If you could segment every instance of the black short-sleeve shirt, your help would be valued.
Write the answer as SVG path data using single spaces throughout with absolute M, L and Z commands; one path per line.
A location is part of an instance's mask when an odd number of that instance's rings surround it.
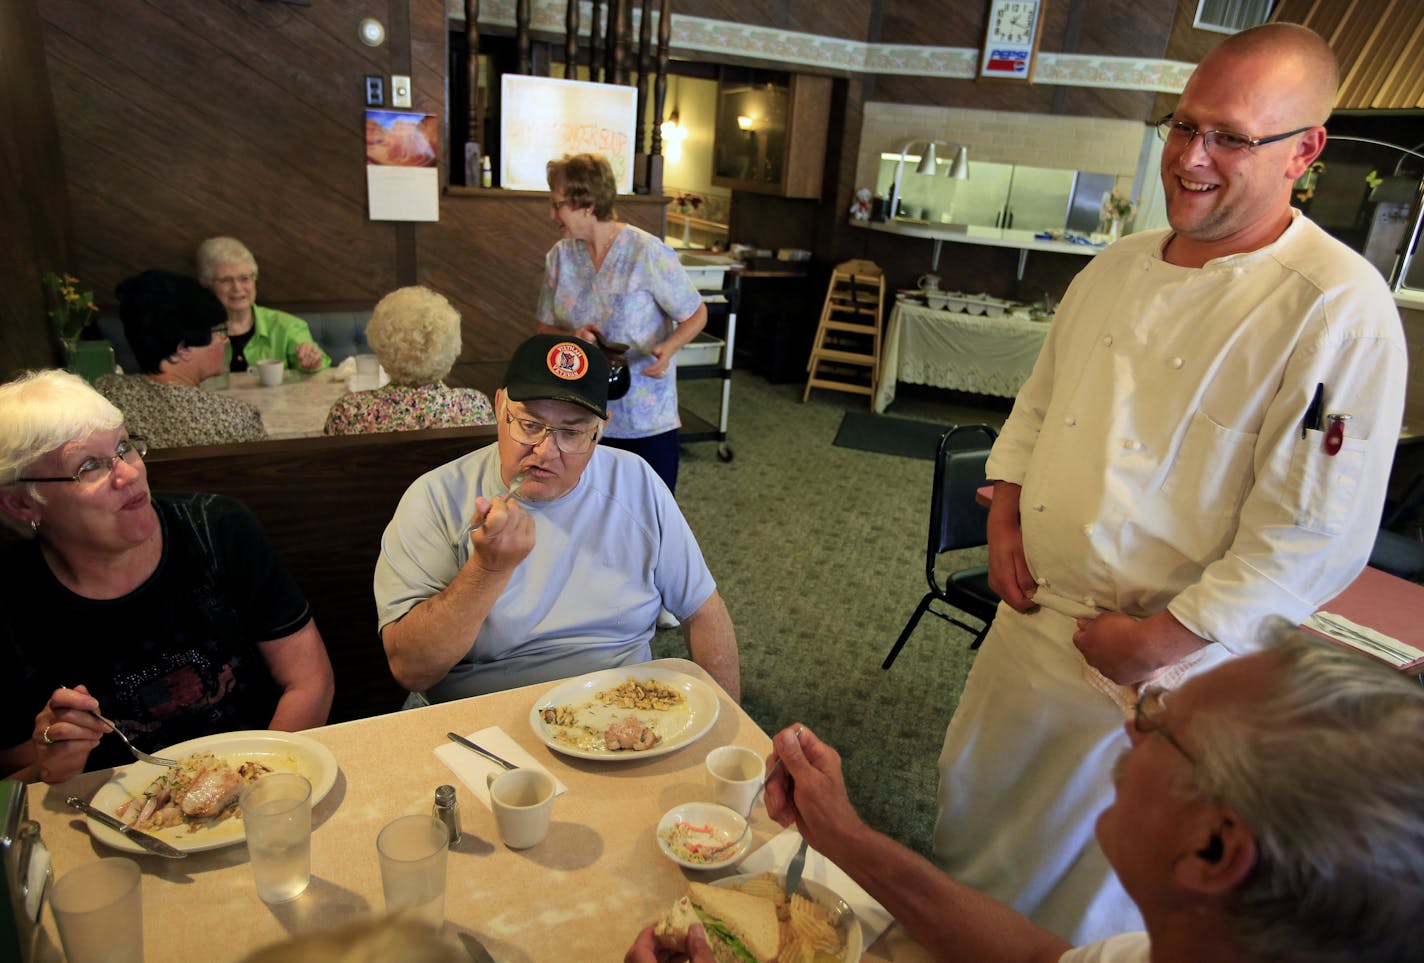
M 122 598 L 95 601 L 74 594 L 54 577 L 34 540 L 14 545 L 0 555 L 0 582 L 8 599 L 0 612 L 0 650 L 7 668 L 0 676 L 0 745 L 17 746 L 32 736 L 35 718 L 55 688 L 83 684 L 100 703 L 100 711 L 122 728 L 138 746 L 150 751 L 213 732 L 268 728 L 280 693 L 259 650 L 262 643 L 284 638 L 301 629 L 311 618 L 307 603 L 249 510 L 231 497 L 200 493 L 155 493 L 153 500 L 162 528 L 163 550 L 157 569 L 141 586 Z M 106 737 L 87 759 L 87 771 L 133 761 L 117 737 Z

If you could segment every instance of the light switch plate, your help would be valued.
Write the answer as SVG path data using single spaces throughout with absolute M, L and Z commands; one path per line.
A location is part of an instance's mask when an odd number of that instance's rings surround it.
M 384 106 L 383 78 L 378 75 L 365 75 L 365 106 Z
M 411 78 L 406 75 L 391 75 L 392 106 L 398 108 L 408 108 L 412 107 L 411 86 Z

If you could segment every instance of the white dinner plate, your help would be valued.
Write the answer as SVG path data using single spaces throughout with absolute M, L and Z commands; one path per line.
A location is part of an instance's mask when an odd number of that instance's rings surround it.
M 848 909 L 836 926 L 845 949 L 841 958 L 842 963 L 858 963 L 863 953 L 863 938 L 862 929 L 854 911 Z M 833 909 L 841 897 L 828 887 L 816 881 L 803 878 L 798 887 L 798 891 L 826 909 Z M 713 886 L 728 888 L 751 881 L 764 874 L 739 874 L 721 878 L 712 882 Z M 784 885 L 785 874 L 777 874 L 777 883 Z
M 564 681 L 540 696 L 531 708 L 529 720 L 534 733 L 550 748 L 565 755 L 603 761 L 627 762 L 659 756 L 677 750 L 697 740 L 716 722 L 720 707 L 715 689 L 700 680 L 672 670 L 640 665 L 598 671 Z M 614 688 L 630 679 L 652 679 L 682 691 L 686 706 L 664 711 L 635 710 L 598 706 L 583 711 L 579 716 L 598 730 L 635 712 L 640 721 L 656 730 L 662 738 L 648 750 L 610 750 L 602 746 L 580 746 L 558 736 L 562 728 L 545 723 L 541 716 L 541 709 L 565 705 L 577 706 L 593 701 L 595 693 Z
M 191 740 L 159 750 L 155 755 L 179 759 L 205 750 L 236 765 L 249 760 L 260 762 L 275 771 L 295 771 L 307 777 L 312 784 L 312 805 L 319 803 L 333 787 L 338 771 L 337 761 L 328 748 L 305 735 L 279 731 L 250 730 L 216 734 Z M 152 780 L 165 771 L 163 767 L 147 763 L 138 762 L 118 769 L 90 800 L 92 806 L 111 815 L 128 799 L 140 799 Z M 225 847 L 245 841 L 245 828 L 241 819 L 229 818 L 214 826 L 191 832 L 185 824 L 147 832 L 190 854 Z M 86 816 L 91 836 L 116 849 L 137 853 L 148 852 L 122 834 Z

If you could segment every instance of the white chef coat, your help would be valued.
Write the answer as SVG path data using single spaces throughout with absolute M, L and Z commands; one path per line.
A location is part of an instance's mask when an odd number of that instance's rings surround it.
M 1167 264 L 1160 255 L 1169 230 L 1133 234 L 1096 257 L 1070 285 L 1040 356 L 988 460 L 987 477 L 1022 484 L 1020 510 L 1026 557 L 1038 584 L 1035 600 L 1044 611 L 1023 617 L 1002 606 L 945 736 L 935 851 L 943 867 L 1078 944 L 1116 933 L 1134 913 L 1092 839 L 1092 820 L 1110 794 L 1110 764 L 1125 740 L 1121 733 L 1123 695 L 1084 664 L 1071 641 L 1074 618 L 1113 610 L 1142 618 L 1168 609 L 1185 627 L 1213 642 L 1177 669 L 1198 672 L 1263 643 L 1273 627 L 1300 622 L 1359 574 L 1374 540 L 1402 415 L 1407 356 L 1397 311 L 1382 278 L 1369 263 L 1296 212 L 1288 229 L 1270 246 L 1191 269 Z M 1317 384 L 1324 385 L 1325 412 L 1348 415 L 1343 449 L 1333 458 L 1322 451 L 1324 431 L 1301 428 Z M 996 647 L 1022 650 L 986 659 Z

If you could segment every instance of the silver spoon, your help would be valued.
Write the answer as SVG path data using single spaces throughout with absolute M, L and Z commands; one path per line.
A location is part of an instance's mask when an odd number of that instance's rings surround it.
M 733 839 L 709 851 L 709 855 L 715 856 L 736 846 L 746 837 L 750 830 L 750 816 L 755 807 L 757 799 L 762 795 L 769 781 L 781 765 L 781 760 L 779 756 L 749 802 L 744 818 L 744 825 L 742 831 Z

